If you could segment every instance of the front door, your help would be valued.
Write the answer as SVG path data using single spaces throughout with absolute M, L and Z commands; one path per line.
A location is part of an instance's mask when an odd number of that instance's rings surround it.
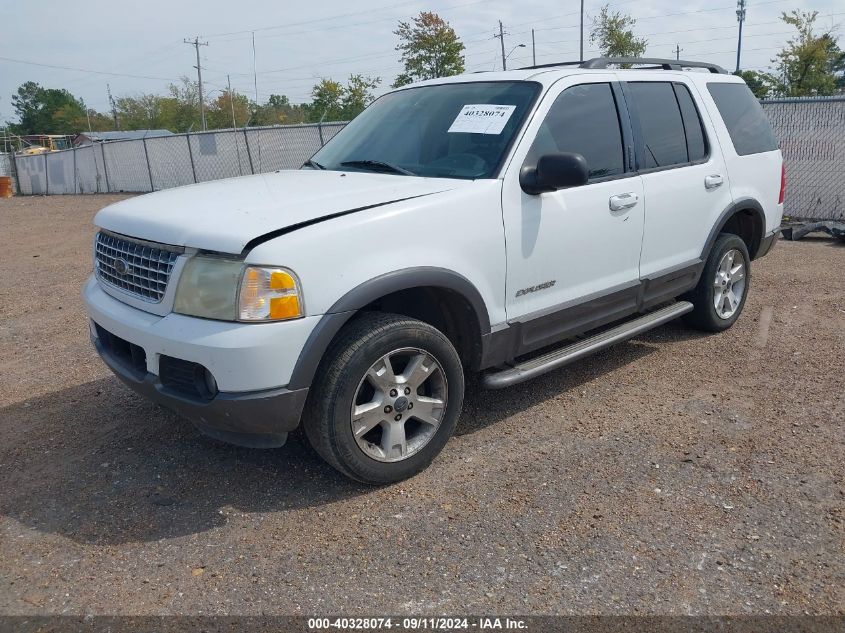
M 570 77 L 557 82 L 544 98 L 510 164 L 504 179 L 503 208 L 507 255 L 506 305 L 509 324 L 519 324 L 522 339 L 517 354 L 547 345 L 582 330 L 603 324 L 635 311 L 639 276 L 639 260 L 644 221 L 643 191 L 640 177 L 633 172 L 630 127 L 619 86 L 607 74 Z M 537 195 L 526 194 L 519 185 L 519 171 L 525 165 L 534 165 L 541 155 L 560 152 L 575 152 L 585 156 L 591 179 L 585 185 Z

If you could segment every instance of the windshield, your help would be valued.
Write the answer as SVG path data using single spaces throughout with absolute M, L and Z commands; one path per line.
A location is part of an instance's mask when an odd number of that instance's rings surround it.
M 305 165 L 318 169 L 370 171 L 431 177 L 474 179 L 493 177 L 540 88 L 539 84 L 531 82 L 475 82 L 444 84 L 411 88 L 387 94 L 373 103 L 341 131 Z

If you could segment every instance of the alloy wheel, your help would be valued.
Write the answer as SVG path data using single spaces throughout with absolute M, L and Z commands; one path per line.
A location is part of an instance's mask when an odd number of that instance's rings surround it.
M 418 452 L 431 441 L 440 425 L 447 407 L 448 389 L 445 373 L 436 358 L 429 352 L 416 348 L 403 348 L 388 353 L 374 362 L 358 384 L 351 412 L 352 433 L 358 446 L 368 457 L 381 462 L 394 462 L 406 459 Z
M 724 254 L 717 269 L 714 281 L 714 305 L 716 313 L 721 319 L 730 319 L 737 311 L 742 302 L 746 286 L 746 278 L 745 261 L 741 253 L 735 249 L 731 249 Z

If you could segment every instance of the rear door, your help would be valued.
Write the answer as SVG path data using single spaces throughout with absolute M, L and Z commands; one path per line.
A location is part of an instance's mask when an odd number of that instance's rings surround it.
M 759 202 L 765 211 L 766 220 L 765 233 L 771 233 L 780 226 L 784 207 L 779 201 L 781 172 L 783 161 L 775 135 L 760 104 L 748 87 L 737 78 L 720 77 L 718 81 L 708 81 L 701 90 L 705 106 L 712 109 L 714 124 L 721 137 L 726 140 L 722 145 L 726 162 L 732 176 L 731 191 L 735 200 L 750 199 Z
M 694 97 L 698 92 L 692 83 L 676 76 L 668 77 L 663 73 L 637 72 L 637 80 L 624 82 L 623 87 L 632 118 L 638 166 L 644 193 L 645 222 L 640 263 L 640 274 L 643 279 L 657 278 L 697 264 L 711 228 L 719 216 L 732 202 L 729 177 L 718 142 L 709 131 Z

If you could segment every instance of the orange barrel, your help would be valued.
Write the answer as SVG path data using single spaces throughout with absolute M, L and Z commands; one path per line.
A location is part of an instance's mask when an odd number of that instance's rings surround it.
M 12 181 L 10 176 L 0 176 L 0 198 L 10 198 L 13 196 L 12 185 Z

